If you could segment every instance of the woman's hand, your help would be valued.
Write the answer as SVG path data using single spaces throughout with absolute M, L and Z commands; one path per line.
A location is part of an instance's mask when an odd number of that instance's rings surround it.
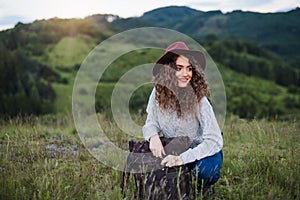
M 163 165 L 169 167 L 178 166 L 183 165 L 183 162 L 180 156 L 169 155 L 167 156 L 161 161 L 161 165 Z
M 164 155 L 166 155 L 162 144 L 160 139 L 159 135 L 155 135 L 150 138 L 150 145 L 149 147 L 151 151 L 155 157 L 163 158 Z

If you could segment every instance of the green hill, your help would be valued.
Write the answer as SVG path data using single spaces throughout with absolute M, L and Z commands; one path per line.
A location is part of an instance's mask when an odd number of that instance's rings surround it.
M 78 68 L 90 51 L 105 39 L 121 31 L 130 28 L 149 26 L 163 26 L 189 34 L 203 45 L 217 63 L 223 77 L 226 89 L 229 112 L 245 118 L 296 115 L 300 109 L 299 69 L 291 61 L 287 62 L 286 55 L 279 54 L 288 39 L 293 39 L 296 46 L 299 40 L 296 36 L 298 31 L 295 20 L 291 19 L 294 24 L 286 23 L 280 27 L 290 26 L 290 31 L 285 33 L 278 31 L 283 36 L 280 40 L 272 35 L 265 35 L 261 33 L 274 31 L 273 22 L 270 17 L 280 17 L 286 20 L 299 14 L 299 9 L 285 13 L 273 14 L 246 13 L 240 11 L 224 14 L 218 11 L 203 12 L 185 7 L 167 7 L 148 12 L 139 18 L 130 18 L 124 19 L 111 15 L 94 15 L 81 19 L 63 19 L 55 18 L 47 20 L 38 20 L 29 24 L 18 23 L 15 28 L 0 32 L 0 50 L 1 54 L 0 67 L 1 81 L 0 112 L 10 116 L 21 114 L 65 113 L 71 111 L 71 100 L 73 84 Z M 133 67 L 145 63 L 155 62 L 162 52 L 145 50 L 129 53 L 116 60 L 107 70 L 100 81 L 105 91 L 96 94 L 96 111 L 109 113 L 110 103 L 110 95 L 116 81 L 125 73 Z M 144 112 L 151 86 L 139 88 L 133 95 L 130 104 L 131 112 Z M 258 26 L 259 23 L 266 23 L 258 30 L 250 27 Z M 298 59 L 295 52 L 291 57 L 294 62 Z M 243 19 L 246 21 L 238 26 L 238 19 Z M 292 45 L 289 51 L 298 51 Z M 278 44 L 276 48 L 271 48 L 270 44 Z M 285 20 L 279 20 L 275 23 L 283 23 Z M 248 30 L 243 24 L 248 24 Z M 258 34 L 262 37 L 253 37 Z
M 63 19 L 55 18 L 48 20 L 38 20 L 29 24 L 18 23 L 15 28 L 0 32 L 0 50 L 2 58 L 0 62 L 0 71 L 2 75 L 1 84 L 0 106 L 1 112 L 5 115 L 16 115 L 20 113 L 27 114 L 39 114 L 57 112 L 71 112 L 71 102 L 72 86 L 77 70 L 84 59 L 93 48 L 99 43 L 114 33 L 105 22 L 106 15 L 98 15 L 96 16 L 91 16 L 85 19 Z M 34 92 L 36 86 L 38 91 Z M 44 94 L 46 89 L 48 94 Z M 49 91 L 53 91 L 51 96 Z
M 231 37 L 235 37 L 254 42 L 276 54 L 291 64 L 295 67 L 300 68 L 300 51 L 298 47 L 300 46 L 300 19 L 300 8 L 288 12 L 274 13 L 259 13 L 251 12 L 235 11 L 228 13 L 223 13 L 219 11 L 214 11 L 204 12 L 181 6 L 172 6 L 168 7 L 160 8 L 144 13 L 144 15 L 135 20 L 142 20 L 146 23 L 177 30 L 188 35 L 201 39 L 210 34 L 214 34 L 219 39 Z
M 273 81 L 278 84 L 286 86 L 293 85 L 298 85 L 300 82 L 300 70 L 294 67 L 268 51 L 256 45 L 255 43 L 241 40 L 242 39 L 234 39 L 231 38 L 218 41 L 210 42 L 207 49 L 214 60 L 219 62 L 235 71 L 242 73 L 249 76 L 254 76 L 263 78 L 269 80 Z

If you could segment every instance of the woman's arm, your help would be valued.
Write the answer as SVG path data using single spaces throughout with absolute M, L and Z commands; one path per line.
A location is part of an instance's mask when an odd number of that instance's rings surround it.
M 198 115 L 199 123 L 203 133 L 203 142 L 198 145 L 194 148 L 190 148 L 185 152 L 180 155 L 181 158 L 184 164 L 188 163 L 193 162 L 196 160 L 199 160 L 205 157 L 210 156 L 215 154 L 221 150 L 223 146 L 223 140 L 221 132 L 213 111 L 212 107 L 206 97 L 201 98 L 200 111 Z
M 145 140 L 149 141 L 151 136 L 157 135 L 160 131 L 160 127 L 158 121 L 157 111 L 157 107 L 155 99 L 155 89 L 153 89 L 149 98 L 148 103 L 146 110 L 147 114 L 147 118 L 145 123 L 142 129 L 143 135 L 145 139 Z
M 149 147 L 154 156 L 162 158 L 165 154 L 165 152 L 159 136 L 160 128 L 158 121 L 157 110 L 157 105 L 155 99 L 155 89 L 153 89 L 153 90 L 149 98 L 149 99 L 146 111 L 148 115 L 145 124 L 142 129 L 144 137 L 146 140 L 150 141 Z

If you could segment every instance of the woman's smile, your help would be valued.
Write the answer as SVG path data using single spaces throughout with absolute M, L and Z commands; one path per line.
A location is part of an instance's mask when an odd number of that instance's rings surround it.
M 188 82 L 190 80 L 187 78 L 181 78 L 178 80 L 184 83 Z

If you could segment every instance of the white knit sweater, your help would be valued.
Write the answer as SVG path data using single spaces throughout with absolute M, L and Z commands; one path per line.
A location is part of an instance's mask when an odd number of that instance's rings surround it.
M 166 137 L 188 136 L 192 142 L 191 147 L 180 155 L 182 159 L 184 164 L 192 162 L 199 160 L 205 157 L 213 155 L 221 150 L 223 146 L 223 141 L 221 132 L 216 119 L 211 105 L 206 97 L 203 97 L 199 103 L 196 114 L 184 115 L 184 118 L 179 118 L 175 112 L 171 113 L 163 110 L 159 107 L 158 103 L 155 99 L 155 90 L 154 88 L 149 98 L 149 99 L 146 111 L 148 113 L 146 121 L 143 127 L 143 134 L 145 139 L 149 140 L 151 136 L 161 133 Z

